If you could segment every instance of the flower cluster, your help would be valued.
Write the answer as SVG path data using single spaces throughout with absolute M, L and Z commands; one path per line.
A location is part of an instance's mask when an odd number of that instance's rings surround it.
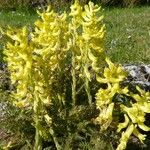
M 124 70 L 122 66 L 116 66 L 107 58 L 106 57 L 106 61 L 109 67 L 104 69 L 103 78 L 98 76 L 97 77 L 97 81 L 101 83 L 106 83 L 108 88 L 104 89 L 100 88 L 98 92 L 97 91 L 96 98 L 97 108 L 101 109 L 100 110 L 100 113 L 96 120 L 97 121 L 101 124 L 102 128 L 100 129 L 105 130 L 109 127 L 113 120 L 114 114 L 113 116 L 113 111 L 116 110 L 116 111 L 120 111 L 120 113 L 124 113 L 124 120 L 126 120 L 122 123 L 119 123 L 118 126 L 117 132 L 122 132 L 122 137 L 121 135 L 120 143 L 117 148 L 117 150 L 121 150 L 125 149 L 129 138 L 132 134 L 139 138 L 142 143 L 144 139 L 145 140 L 146 135 L 142 134 L 138 129 L 139 128 L 144 131 L 150 131 L 150 127 L 149 127 L 144 124 L 145 120 L 145 117 L 146 113 L 150 113 L 150 102 L 149 104 L 150 96 L 150 92 L 147 92 L 143 90 L 138 87 L 136 87 L 137 91 L 137 95 L 129 91 L 128 87 L 123 87 L 121 86 L 121 82 L 126 79 L 127 74 Z M 123 103 L 123 104 L 118 103 L 118 100 L 114 98 L 117 95 L 122 95 L 127 96 L 129 100 L 129 104 L 127 105 Z M 117 108 L 118 104 L 120 107 L 120 109 Z M 126 131 L 121 131 L 124 130 Z
M 55 103 L 63 105 L 63 108 L 67 107 L 64 97 L 65 97 L 65 86 L 61 85 L 64 89 L 59 91 L 59 83 L 57 83 L 63 75 L 65 70 L 71 62 L 72 87 L 72 95 L 73 107 L 76 103 L 77 78 L 81 78 L 85 83 L 85 89 L 90 103 L 92 102 L 92 98 L 90 91 L 89 81 L 91 80 L 91 74 L 88 67 L 92 64 L 92 68 L 95 72 L 99 70 L 98 63 L 105 60 L 101 57 L 99 60 L 99 56 L 104 56 L 103 43 L 103 39 L 105 31 L 105 27 L 102 23 L 102 17 L 99 17 L 98 13 L 100 9 L 99 7 L 91 2 L 83 8 L 80 5 L 78 0 L 71 6 L 71 12 L 69 13 L 64 12 L 60 14 L 53 11 L 50 5 L 44 13 L 38 12 L 40 19 L 37 20 L 31 33 L 27 27 L 17 30 L 8 29 L 6 35 L 9 36 L 11 40 L 7 44 L 5 48 L 6 61 L 8 62 L 8 68 L 10 72 L 12 84 L 14 84 L 17 89 L 13 91 L 12 95 L 14 99 L 14 104 L 23 109 L 28 109 L 33 111 L 36 131 L 35 149 L 40 149 L 40 136 L 48 137 L 45 130 L 40 123 L 41 123 L 41 119 L 45 120 L 45 124 L 49 127 L 49 135 L 54 136 L 51 124 L 53 123 L 51 116 L 47 113 L 46 106 L 51 107 Z M 57 147 L 60 144 L 55 140 Z

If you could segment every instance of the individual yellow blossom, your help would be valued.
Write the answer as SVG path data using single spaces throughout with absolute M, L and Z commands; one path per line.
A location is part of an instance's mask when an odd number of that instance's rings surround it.
M 131 96 L 139 103 L 147 102 L 148 104 L 150 101 L 150 92 L 147 92 L 141 89 L 140 87 L 136 86 L 136 88 L 139 93 L 140 94 L 135 94 L 131 93 Z
M 123 105 L 121 105 L 122 110 L 126 112 L 127 112 L 128 116 L 129 116 L 133 123 L 141 123 L 142 121 L 142 124 L 145 120 L 145 113 L 142 111 L 140 109 L 138 105 L 139 104 L 134 103 L 136 104 L 132 104 L 132 107 L 127 107 Z
M 100 113 L 98 117 L 97 117 L 95 121 L 99 123 L 100 125 L 101 123 L 101 130 L 106 130 L 108 128 L 112 121 L 112 116 L 114 107 L 114 103 L 112 103 L 107 106 L 109 107 L 105 107 L 101 109 L 100 108 Z
M 123 68 L 122 66 L 118 66 L 118 67 L 113 64 L 108 57 L 107 59 L 106 57 L 106 61 L 108 65 L 108 68 L 105 68 L 104 71 L 104 78 L 99 77 L 98 75 L 97 77 L 97 81 L 101 83 L 118 83 L 122 81 L 126 78 L 127 74 Z
M 81 15 L 82 11 L 82 7 L 80 5 L 78 0 L 75 0 L 75 3 L 70 7 L 71 9 L 71 13 L 68 15 L 76 17 L 77 15 L 77 17 Z
M 136 127 L 133 132 L 134 135 L 138 138 L 139 138 L 139 139 L 143 144 L 143 142 L 145 139 L 146 135 L 145 134 L 141 134 Z
M 119 123 L 118 127 L 117 132 L 119 132 L 123 129 L 127 127 L 129 123 L 129 117 L 125 114 L 124 113 L 125 122 L 121 123 Z
M 120 143 L 117 148 L 116 150 L 124 150 L 126 148 L 127 142 L 129 138 L 133 132 L 135 127 L 134 126 L 133 124 L 130 124 L 126 130 L 125 133 L 123 130 L 122 135 L 120 141 Z

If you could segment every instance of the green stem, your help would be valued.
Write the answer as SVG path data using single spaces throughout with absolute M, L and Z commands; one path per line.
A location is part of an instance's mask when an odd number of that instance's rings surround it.
M 90 91 L 89 80 L 86 76 L 85 79 L 85 88 L 88 98 L 88 102 L 90 106 L 92 103 L 92 97 Z
M 89 80 L 87 76 L 86 75 L 85 73 L 84 77 L 85 75 L 85 89 L 87 94 L 88 100 L 88 104 L 91 105 L 92 103 L 92 98 L 90 89 Z M 89 43 L 87 40 L 86 45 L 86 50 L 84 62 L 85 66 L 83 67 L 89 67 L 87 66 L 86 65 L 86 64 L 89 60 L 88 61 L 88 56 L 89 46 L 88 48 Z M 88 70 L 88 69 L 87 68 L 87 70 Z
M 35 136 L 35 141 L 34 150 L 42 150 L 41 139 L 41 135 L 40 137 L 38 126 L 39 128 L 39 99 L 37 95 L 38 93 L 35 92 L 34 94 L 35 96 L 34 104 L 34 108 L 35 122 L 35 127 L 36 131 Z
M 75 106 L 76 102 L 76 77 L 75 64 L 76 66 L 75 61 L 75 55 L 73 51 L 72 52 L 72 94 L 73 108 Z
M 36 128 L 35 141 L 34 150 L 42 150 L 41 141 L 41 139 L 38 128 Z M 36 123 L 36 127 L 38 124 L 39 123 Z
M 72 53 L 72 71 L 71 69 L 72 77 L 72 106 L 75 107 L 76 103 L 76 97 L 77 93 L 76 88 L 77 84 L 76 86 L 77 81 L 76 76 L 76 69 L 75 71 L 76 65 L 76 59 L 75 61 L 76 52 L 75 52 L 77 47 L 76 46 L 76 39 L 78 35 L 77 30 L 77 24 L 79 23 L 76 22 L 76 18 L 72 18 L 73 33 L 73 39 L 72 46 L 73 44 Z
M 51 127 L 49 131 L 51 135 L 52 136 L 57 150 L 61 150 L 61 146 L 60 146 L 56 136 L 55 136 L 54 132 L 52 128 Z

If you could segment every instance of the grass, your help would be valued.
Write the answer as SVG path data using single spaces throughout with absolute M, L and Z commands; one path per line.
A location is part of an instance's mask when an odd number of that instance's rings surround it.
M 21 26 L 33 24 L 33 23 L 37 17 L 37 16 L 34 10 L 22 9 L 24 10 L 19 9 L 12 11 L 14 10 L 9 10 L 5 9 L 7 10 L 1 10 L 0 13 L 0 26 L 3 27 L 10 26 L 21 27 Z
M 110 56 L 115 62 L 126 63 L 145 63 L 149 64 L 150 62 L 150 12 L 150 7 L 138 7 L 140 8 L 135 8 L 113 9 L 109 9 L 104 12 L 105 14 L 105 18 L 107 29 L 106 44 L 106 48 Z
M 106 42 L 105 46 L 108 54 L 112 59 L 114 62 L 125 63 L 144 63 L 149 64 L 150 62 L 150 11 L 150 7 L 138 7 L 136 8 L 117 8 L 105 9 L 103 13 L 104 13 L 105 17 L 105 22 L 107 29 Z M 24 9 L 23 10 L 19 9 L 15 11 L 10 11 L 6 10 L 0 11 L 0 27 L 5 28 L 8 26 L 19 27 L 21 27 L 25 25 L 30 26 L 28 25 L 33 25 L 33 23 L 37 18 L 37 16 L 35 12 L 30 10 Z M 0 51 L 2 54 L 2 48 L 6 40 L 4 37 L 0 36 Z

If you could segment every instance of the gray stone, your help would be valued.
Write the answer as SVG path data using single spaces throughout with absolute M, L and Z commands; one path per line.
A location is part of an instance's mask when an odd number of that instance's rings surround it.
M 140 64 L 142 65 L 135 65 L 127 64 L 129 65 L 124 65 L 124 69 L 129 73 L 127 78 L 125 82 L 127 84 L 129 84 L 135 86 L 137 85 L 144 89 L 144 90 L 149 91 L 150 91 L 150 65 Z

